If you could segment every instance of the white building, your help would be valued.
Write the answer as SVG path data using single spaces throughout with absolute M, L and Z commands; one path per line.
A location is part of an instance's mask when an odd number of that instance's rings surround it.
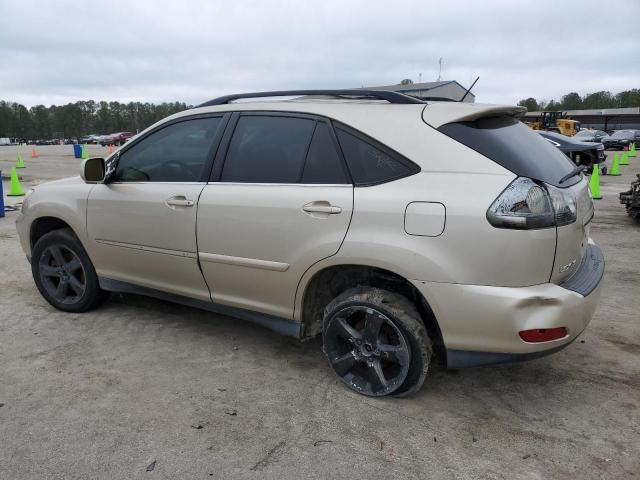
M 467 89 L 455 80 L 450 81 L 428 82 L 401 85 L 379 86 L 363 87 L 372 90 L 394 91 L 402 93 L 422 99 L 430 97 L 449 99 L 457 101 L 461 99 L 465 93 Z M 464 102 L 475 102 L 475 98 L 474 94 L 470 92 L 466 97 Z

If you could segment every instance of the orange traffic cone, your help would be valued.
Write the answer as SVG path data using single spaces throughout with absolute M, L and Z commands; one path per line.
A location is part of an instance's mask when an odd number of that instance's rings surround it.
M 31 158 L 36 158 L 38 155 L 35 148 L 36 147 L 32 147 Z

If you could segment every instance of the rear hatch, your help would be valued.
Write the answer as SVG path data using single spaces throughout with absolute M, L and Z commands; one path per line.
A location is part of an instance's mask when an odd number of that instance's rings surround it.
M 593 215 L 593 203 L 590 196 L 586 179 L 580 174 L 571 175 L 576 166 L 567 156 L 519 120 L 526 110 L 520 107 L 509 107 L 477 105 L 449 104 L 431 104 L 422 112 L 424 121 L 444 134 L 476 151 L 519 176 L 533 180 L 551 191 L 561 192 L 562 198 L 570 200 L 575 208 L 575 221 L 567 224 L 559 216 L 558 225 L 545 228 L 556 228 L 556 248 L 554 265 L 549 278 L 551 282 L 559 284 L 571 276 L 579 266 L 587 246 L 590 222 Z
M 594 209 L 588 186 L 587 179 L 583 179 L 578 183 L 569 187 L 576 199 L 576 221 L 567 225 L 557 227 L 557 236 L 556 255 L 554 263 L 554 268 L 551 277 L 551 282 L 560 284 L 570 277 L 576 270 L 580 264 L 587 247 L 591 223 L 594 213 Z

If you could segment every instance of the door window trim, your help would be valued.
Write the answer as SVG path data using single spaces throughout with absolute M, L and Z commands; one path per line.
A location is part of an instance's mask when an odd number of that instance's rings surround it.
M 291 111 L 251 110 L 242 110 L 231 113 L 214 160 L 210 175 L 207 181 L 208 184 L 263 185 L 314 186 L 312 185 L 339 186 L 350 185 L 354 187 L 363 187 L 379 185 L 390 182 L 413 175 L 422 171 L 420 166 L 388 146 L 366 134 L 346 124 L 334 119 L 320 115 Z M 342 166 L 347 177 L 347 183 L 333 184 L 254 182 L 225 182 L 221 181 L 222 172 L 227 158 L 228 149 L 239 120 L 243 116 L 260 116 L 283 117 L 307 119 L 316 121 L 305 155 L 307 155 L 316 129 L 319 122 L 325 123 L 329 130 L 334 147 L 342 163 Z M 379 150 L 405 166 L 411 171 L 407 174 L 401 175 L 376 182 L 358 183 L 354 181 L 336 132 L 338 128 Z M 302 169 L 306 165 L 306 157 Z
M 388 183 L 403 178 L 414 175 L 421 172 L 421 167 L 417 164 L 383 143 L 364 133 L 348 125 L 336 120 L 331 120 L 333 134 L 342 154 L 343 160 L 349 170 L 349 166 L 345 157 L 338 139 L 335 130 L 339 129 L 378 150 L 409 169 L 409 173 L 397 175 L 380 181 L 368 182 L 353 182 L 354 187 L 365 187 L 378 185 Z M 348 172 L 353 180 L 353 178 L 350 171 Z
M 103 184 L 125 185 L 123 184 L 165 184 L 169 185 L 184 184 L 206 184 L 210 176 L 216 156 L 221 144 L 232 114 L 231 112 L 212 112 L 210 113 L 202 113 L 180 117 L 171 120 L 158 125 L 134 140 L 127 143 L 123 147 L 110 157 L 108 157 L 107 161 L 114 159 L 116 163 L 113 169 L 113 174 L 115 174 L 118 164 L 120 156 L 125 153 L 131 148 L 155 133 L 167 127 L 190 120 L 209 118 L 222 118 L 221 122 L 216 132 L 212 145 L 207 154 L 207 158 L 203 167 L 202 173 L 198 181 L 176 182 L 170 182 L 164 181 L 160 182 L 148 181 L 111 181 L 108 177 Z
M 353 186 L 353 180 L 347 165 L 332 125 L 331 119 L 318 115 L 294 112 L 274 111 L 243 111 L 235 111 L 227 124 L 226 128 L 215 158 L 212 171 L 207 183 L 212 184 L 257 185 L 304 186 Z M 300 179 L 306 165 L 307 157 L 316 130 L 319 123 L 323 123 L 328 127 L 332 140 L 334 148 L 342 164 L 343 170 L 346 176 L 346 182 L 337 184 L 294 183 L 272 182 L 229 182 L 221 181 L 222 172 L 227 158 L 228 150 L 239 120 L 243 116 L 285 117 L 311 120 L 315 122 L 313 130 L 305 150 L 305 159 L 302 165 L 302 172 L 300 172 Z

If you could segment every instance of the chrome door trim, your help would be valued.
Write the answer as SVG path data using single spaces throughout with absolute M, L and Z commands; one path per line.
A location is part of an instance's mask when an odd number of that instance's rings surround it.
M 249 258 L 232 256 L 202 252 L 198 252 L 199 259 L 206 262 L 227 264 L 232 265 L 248 267 L 274 271 L 284 272 L 289 269 L 290 265 L 286 263 Z
M 229 182 L 211 181 L 206 183 L 209 185 L 222 185 L 245 186 L 262 186 L 281 187 L 285 186 L 290 187 L 294 186 L 297 187 L 330 187 L 334 188 L 338 187 L 345 188 L 353 188 L 353 184 L 321 184 L 299 183 L 292 183 L 252 182 Z
M 96 243 L 112 246 L 132 249 L 145 251 L 169 255 L 192 258 L 196 259 L 197 257 L 196 252 L 190 252 L 178 250 L 167 249 L 143 245 L 114 241 L 103 239 L 95 239 Z
M 142 184 L 143 185 L 147 184 L 160 185 L 205 185 L 208 183 L 199 181 L 197 182 L 165 182 L 167 181 L 162 182 L 158 181 L 114 181 L 107 184 L 110 185 L 138 185 Z

